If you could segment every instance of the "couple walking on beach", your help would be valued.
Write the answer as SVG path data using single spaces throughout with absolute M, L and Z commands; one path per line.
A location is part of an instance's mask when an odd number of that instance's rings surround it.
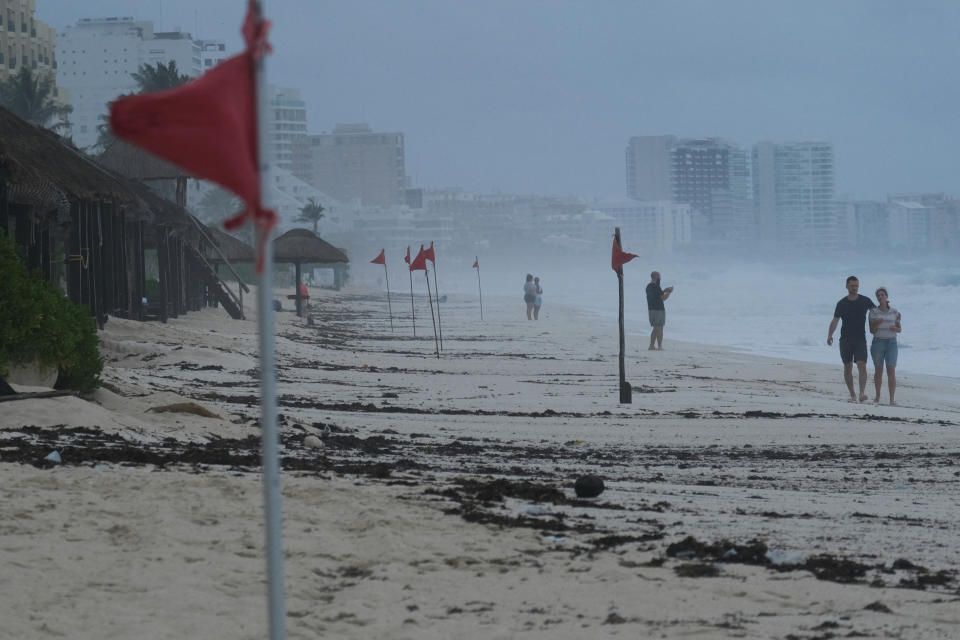
M 889 304 L 889 295 L 885 286 L 876 289 L 877 305 L 869 297 L 858 294 L 859 282 L 856 276 L 849 276 L 846 281 L 847 295 L 838 302 L 828 330 L 827 344 L 832 346 L 834 330 L 842 320 L 839 348 L 844 368 L 844 379 L 850 395 L 850 402 L 864 402 L 869 399 L 865 392 L 867 377 L 866 363 L 867 351 L 864 325 L 869 312 L 869 327 L 873 337 L 870 352 L 875 368 L 874 378 L 876 394 L 873 402 L 880 403 L 884 368 L 887 374 L 890 405 L 895 405 L 896 369 L 898 353 L 897 335 L 901 332 L 901 314 Z M 855 393 L 852 369 L 855 361 L 858 368 L 859 396 Z
M 539 277 L 535 277 L 531 274 L 527 274 L 525 283 L 523 287 L 524 294 L 523 298 L 526 305 L 526 314 L 528 320 L 538 320 L 540 310 L 542 303 L 542 290 Z

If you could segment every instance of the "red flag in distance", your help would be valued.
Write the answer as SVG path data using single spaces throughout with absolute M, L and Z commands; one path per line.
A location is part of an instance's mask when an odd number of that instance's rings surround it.
M 479 269 L 478 258 L 479 257 L 475 257 L 475 261 L 472 268 L 474 268 Z
M 421 244 L 420 250 L 409 267 L 410 271 L 419 270 L 427 271 L 426 260 L 426 253 L 424 248 Z
M 628 262 L 637 256 L 636 254 L 624 252 L 617 241 L 616 237 L 614 237 L 612 249 L 612 256 L 611 263 L 612 269 L 619 274 L 622 265 Z
M 371 263 L 385 265 L 386 260 L 385 259 L 385 249 L 382 249 L 378 256 L 371 260 Z
M 424 255 L 426 260 L 429 260 L 435 264 L 434 244 L 431 240 L 430 247 L 425 251 Z
M 406 254 L 404 258 L 405 263 L 410 264 L 410 247 L 408 246 Z

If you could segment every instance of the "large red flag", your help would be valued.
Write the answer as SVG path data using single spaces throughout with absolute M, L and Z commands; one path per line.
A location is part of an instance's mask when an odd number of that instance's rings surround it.
M 613 239 L 611 266 L 613 270 L 618 273 L 623 265 L 638 256 L 632 253 L 624 252 L 615 238 Z
M 227 228 L 239 227 L 249 218 L 264 230 L 262 242 L 269 236 L 269 230 L 276 222 L 276 213 L 262 208 L 257 133 L 257 110 L 254 77 L 255 63 L 270 47 L 265 38 L 270 22 L 255 18 L 251 0 L 242 30 L 247 45 L 244 52 L 227 60 L 195 80 L 168 90 L 119 98 L 110 105 L 110 125 L 115 135 L 147 150 L 185 169 L 197 177 L 211 180 L 236 194 L 246 202 L 247 210 L 224 222 Z M 258 272 L 262 267 L 262 245 L 258 261 Z
M 408 246 L 406 254 L 404 258 L 405 263 L 410 264 L 410 247 Z
M 479 269 L 478 258 L 477 256 L 475 259 L 475 261 L 472 267 L 473 268 Z
M 385 265 L 385 249 L 382 249 L 378 256 L 371 261 L 371 263 Z
M 424 255 L 426 260 L 429 260 L 435 264 L 435 256 L 433 242 L 431 240 L 430 247 L 425 251 Z
M 410 271 L 419 270 L 427 271 L 426 260 L 426 253 L 422 244 L 420 250 L 409 267 Z

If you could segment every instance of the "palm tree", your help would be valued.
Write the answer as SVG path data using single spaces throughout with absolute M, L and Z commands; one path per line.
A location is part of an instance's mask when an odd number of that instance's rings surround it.
M 323 212 L 325 208 L 313 198 L 311 197 L 305 205 L 300 210 L 300 215 L 296 220 L 296 222 L 312 222 L 313 226 L 313 232 L 317 234 L 317 227 L 319 220 L 324 217 Z
M 140 94 L 173 88 L 191 80 L 190 76 L 180 74 L 175 61 L 171 60 L 166 66 L 159 61 L 155 67 L 148 64 L 141 64 L 136 72 L 131 75 L 137 84 Z
M 191 80 L 190 76 L 180 74 L 175 61 L 171 60 L 168 65 L 158 62 L 155 67 L 148 64 L 141 64 L 137 72 L 130 74 L 138 86 L 138 93 L 146 93 L 173 88 Z M 102 113 L 99 117 L 100 122 L 97 127 L 98 133 L 97 141 L 90 149 L 94 151 L 102 152 L 112 144 L 115 139 L 110 128 L 108 115 Z
M 55 95 L 56 88 L 52 74 L 46 73 L 34 73 L 28 66 L 22 65 L 16 75 L 0 82 L 0 105 L 32 124 L 47 127 L 57 132 L 69 127 L 68 115 L 72 112 L 72 106 L 56 102 Z

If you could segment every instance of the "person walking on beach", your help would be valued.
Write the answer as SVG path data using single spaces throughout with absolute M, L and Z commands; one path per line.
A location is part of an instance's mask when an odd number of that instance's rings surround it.
M 839 348 L 844 368 L 844 379 L 850 395 L 850 402 L 865 402 L 868 398 L 865 392 L 866 386 L 866 363 L 867 353 L 865 331 L 865 323 L 867 312 L 876 306 L 871 299 L 858 293 L 859 283 L 857 277 L 850 275 L 846 281 L 847 295 L 838 302 L 835 308 L 834 316 L 829 326 L 827 344 L 833 345 L 833 334 L 838 324 L 842 320 Z M 859 397 L 854 391 L 852 370 L 853 362 L 857 363 L 859 382 Z
M 880 403 L 884 365 L 887 373 L 890 405 L 897 405 L 894 399 L 896 384 L 895 370 L 897 362 L 898 350 L 897 334 L 901 332 L 901 314 L 894 308 L 889 306 L 889 296 L 885 287 L 880 287 L 875 292 L 878 306 L 869 310 L 869 329 L 874 336 L 870 348 L 871 357 L 875 367 L 874 381 L 876 390 L 875 403 Z
M 543 291 L 540 285 L 540 280 L 539 276 L 534 278 L 535 290 L 535 295 L 534 308 L 533 315 L 535 320 L 539 320 L 539 315 L 540 309 L 542 305 L 542 295 Z
M 662 350 L 663 330 L 665 323 L 665 308 L 664 301 L 668 299 L 674 289 L 673 285 L 663 290 L 660 285 L 662 275 L 657 271 L 652 271 L 651 276 L 651 281 L 646 288 L 646 293 L 648 305 L 649 321 L 652 328 L 648 350 Z
M 523 288 L 524 294 L 523 298 L 526 305 L 526 312 L 528 321 L 533 319 L 532 315 L 536 299 L 536 286 L 533 280 L 533 275 L 528 273 Z

